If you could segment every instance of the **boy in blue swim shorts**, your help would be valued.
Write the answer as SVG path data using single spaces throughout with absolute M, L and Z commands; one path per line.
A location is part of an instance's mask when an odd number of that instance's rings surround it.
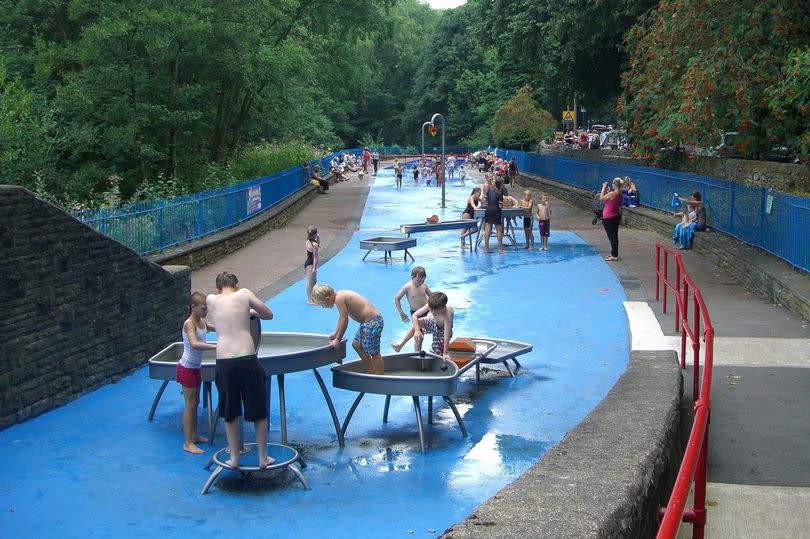
M 368 374 L 384 375 L 384 364 L 380 351 L 380 342 L 384 323 L 382 315 L 371 302 L 359 294 L 349 290 L 336 291 L 329 285 L 318 285 L 312 290 L 311 301 L 325 308 L 337 307 L 339 316 L 335 330 L 330 336 L 333 348 L 338 346 L 347 328 L 349 318 L 361 324 L 352 342 L 352 346 L 366 366 Z

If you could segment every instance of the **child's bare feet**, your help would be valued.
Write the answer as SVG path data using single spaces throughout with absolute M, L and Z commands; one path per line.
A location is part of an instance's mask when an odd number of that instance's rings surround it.
M 403 346 L 402 344 L 395 343 L 391 343 L 391 347 L 397 352 L 400 352 Z
M 190 442 L 184 442 L 183 447 L 184 451 L 194 454 L 200 454 L 204 453 L 204 450 L 203 450 L 194 444 L 196 443 Z
M 239 462 L 238 456 L 237 458 L 232 457 L 225 462 L 225 466 L 234 469 L 238 468 Z
M 271 457 L 267 456 L 266 456 L 264 460 L 264 461 L 259 463 L 259 469 L 263 469 L 267 467 L 275 462 L 275 459 Z
M 196 443 L 207 443 L 209 442 L 208 438 L 198 435 L 196 435 L 194 441 Z
M 509 252 L 505 250 L 500 250 L 499 249 L 498 254 L 506 254 Z

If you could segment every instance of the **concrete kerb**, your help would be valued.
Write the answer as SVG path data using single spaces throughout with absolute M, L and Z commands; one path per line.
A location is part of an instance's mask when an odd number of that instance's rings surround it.
M 692 249 L 703 256 L 715 265 L 724 269 L 753 292 L 796 313 L 806 319 L 810 319 L 810 279 L 806 273 L 793 269 L 787 264 L 769 254 L 745 244 L 721 232 L 712 231 L 695 234 Z M 655 231 L 670 239 L 675 223 L 671 215 L 651 208 L 623 208 L 623 224 L 636 228 Z M 593 192 L 534 175 L 521 173 L 522 181 L 528 181 L 552 195 L 573 205 L 590 211 Z

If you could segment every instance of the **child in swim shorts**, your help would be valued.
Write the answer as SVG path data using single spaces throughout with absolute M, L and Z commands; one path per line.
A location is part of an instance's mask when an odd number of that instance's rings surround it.
M 337 307 L 339 316 L 335 330 L 330 336 L 332 346 L 336 348 L 339 344 L 346 330 L 349 318 L 360 323 L 360 327 L 352 343 L 353 348 L 366 366 L 368 374 L 384 375 L 384 364 L 380 351 L 380 341 L 384 323 L 382 315 L 370 301 L 356 292 L 348 290 L 335 291 L 330 285 L 319 285 L 314 288 L 311 296 L 312 302 L 326 308 Z

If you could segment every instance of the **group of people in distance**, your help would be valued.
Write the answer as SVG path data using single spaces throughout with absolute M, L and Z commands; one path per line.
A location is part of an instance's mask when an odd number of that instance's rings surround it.
M 499 253 L 506 253 L 503 247 L 503 240 L 504 230 L 502 209 L 507 208 L 523 208 L 523 228 L 526 240 L 525 250 L 533 250 L 535 246 L 532 218 L 538 219 L 538 231 L 541 241 L 540 250 L 548 251 L 548 239 L 550 235 L 550 229 L 551 209 L 547 195 L 542 194 L 540 200 L 535 207 L 531 191 L 525 189 L 522 200 L 518 200 L 510 196 L 502 178 L 495 178 L 491 172 L 486 172 L 483 188 L 475 187 L 468 198 L 466 206 L 462 213 L 462 219 L 473 219 L 476 209 L 484 208 L 484 253 L 490 253 L 490 237 L 493 225 L 495 227 Z M 462 231 L 460 235 L 461 247 L 466 248 L 466 238 L 472 234 L 470 228 Z
M 413 177 L 414 186 L 418 188 L 420 176 L 424 179 L 426 186 L 433 186 L 433 179 L 436 179 L 436 186 L 440 185 L 441 169 L 441 159 L 435 156 L 431 157 L 423 157 L 410 166 Z M 450 180 L 455 179 L 456 170 L 458 170 L 460 185 L 464 186 L 467 174 L 463 164 L 458 165 L 457 159 L 454 155 L 450 155 L 446 160 L 444 165 L 446 177 Z M 398 158 L 394 158 L 394 171 L 397 190 L 402 188 L 402 178 L 408 165 L 402 163 Z

